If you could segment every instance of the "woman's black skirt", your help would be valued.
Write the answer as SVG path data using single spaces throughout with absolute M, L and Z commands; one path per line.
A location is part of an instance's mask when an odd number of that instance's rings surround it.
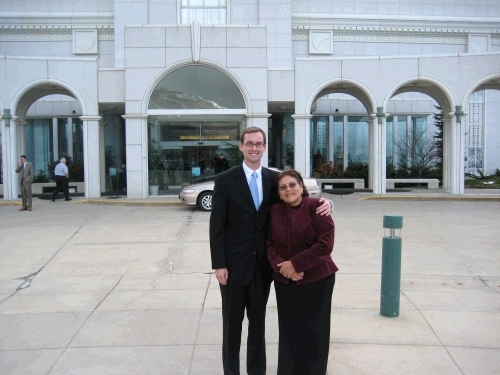
M 278 375 L 326 375 L 329 351 L 331 306 L 332 296 L 335 280 L 335 274 L 315 282 L 301 285 L 292 282 L 288 285 L 274 282 L 278 309 L 279 329 L 279 340 Z

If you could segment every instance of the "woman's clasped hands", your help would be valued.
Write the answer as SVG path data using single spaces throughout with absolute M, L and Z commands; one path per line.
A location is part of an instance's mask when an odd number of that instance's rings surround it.
M 290 261 L 285 261 L 276 265 L 280 268 L 279 273 L 285 277 L 290 279 L 294 281 L 298 281 L 302 279 L 304 275 L 304 272 L 296 272 L 296 271 L 293 265 Z

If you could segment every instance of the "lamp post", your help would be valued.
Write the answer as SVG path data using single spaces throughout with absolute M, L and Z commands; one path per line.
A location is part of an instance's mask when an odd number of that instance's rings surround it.
M 400 298 L 401 261 L 402 245 L 402 238 L 396 235 L 396 229 L 402 229 L 403 217 L 399 215 L 384 215 L 383 220 L 383 227 L 389 230 L 389 236 L 384 235 L 382 243 L 382 262 L 381 285 L 380 315 L 388 317 L 395 317 L 399 316 Z

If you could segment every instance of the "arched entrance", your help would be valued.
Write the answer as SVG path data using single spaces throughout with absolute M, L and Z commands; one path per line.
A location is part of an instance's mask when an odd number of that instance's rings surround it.
M 464 97 L 462 104 L 464 115 L 463 121 L 465 122 L 465 147 L 464 151 L 465 159 L 466 187 L 469 179 L 483 178 L 483 176 L 487 176 L 496 175 L 500 165 L 500 154 L 498 151 L 498 146 L 500 139 L 500 128 L 497 121 L 498 115 L 497 110 L 500 103 L 500 74 L 494 74 L 483 78 L 470 87 Z M 488 187 L 491 185 L 481 183 L 480 186 Z
M 304 150 L 308 150 L 305 164 L 300 162 L 302 152 L 296 153 L 295 162 L 298 169 L 303 168 L 303 174 L 326 178 L 320 174 L 325 172 L 327 176 L 342 178 L 343 173 L 348 173 L 349 164 L 363 175 L 355 177 L 365 179 L 365 186 L 373 187 L 374 174 L 378 172 L 373 140 L 377 135 L 373 128 L 373 114 L 376 108 L 375 101 L 371 93 L 358 82 L 346 79 L 337 79 L 326 82 L 316 89 L 310 97 L 307 106 L 310 116 L 294 116 L 296 129 L 300 129 L 301 123 L 305 128 L 303 132 L 310 135 L 303 146 Z M 296 147 L 301 144 L 301 137 L 295 136 Z M 358 111 L 352 111 L 354 102 Z M 328 167 L 328 171 L 323 171 L 324 166 Z
M 10 150 L 9 155 L 11 165 L 22 154 L 31 155 L 30 160 L 35 163 L 35 174 L 50 176 L 50 167 L 47 165 L 62 156 L 73 156 L 75 150 L 80 164 L 79 171 L 73 174 L 79 173 L 81 186 L 81 191 L 85 191 L 85 196 L 90 197 L 100 196 L 100 178 L 99 173 L 93 173 L 91 178 L 88 170 L 99 170 L 99 116 L 86 116 L 87 112 L 86 104 L 75 89 L 62 81 L 46 79 L 33 82 L 25 86 L 14 96 L 11 105 L 13 115 L 10 119 Z M 69 115 L 64 118 L 64 123 L 54 122 L 54 117 L 44 122 L 29 121 L 27 114 L 30 107 L 40 99 L 52 95 L 61 95 L 77 100 L 80 114 Z M 9 195 L 4 190 L 4 197 L 8 199 L 17 199 L 18 189 L 14 174 L 9 177 Z M 70 142 L 66 136 L 61 143 L 59 135 L 71 133 Z
M 160 80 L 152 92 L 149 100 L 147 114 L 148 152 L 148 175 L 149 195 L 166 194 L 178 194 L 182 187 L 189 184 L 213 178 L 215 174 L 224 169 L 226 164 L 222 159 L 226 159 L 230 167 L 239 162 L 234 152 L 239 142 L 240 132 L 246 125 L 247 105 L 239 87 L 227 74 L 213 67 L 199 64 L 184 65 L 171 71 Z
M 387 178 L 437 178 L 441 183 L 443 189 L 458 193 L 463 187 L 463 157 L 460 156 L 463 133 L 454 115 L 455 105 L 453 98 L 447 87 L 437 80 L 424 77 L 406 79 L 390 91 L 384 103 L 384 111 L 392 114 L 385 119 L 386 131 L 389 136 L 387 141 L 386 152 L 388 158 Z M 400 111 L 404 106 L 404 99 L 411 96 L 415 107 L 408 116 Z

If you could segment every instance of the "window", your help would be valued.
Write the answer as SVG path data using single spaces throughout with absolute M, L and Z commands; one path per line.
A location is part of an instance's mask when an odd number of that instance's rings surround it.
M 483 152 L 484 146 L 483 142 L 484 120 L 484 91 L 479 91 L 472 94 L 469 101 L 468 130 L 466 137 L 466 170 L 470 173 L 477 174 L 479 170 L 483 170 Z
M 347 146 L 348 150 L 348 162 L 356 162 L 369 163 L 369 131 L 368 118 L 365 116 L 348 116 L 348 142 Z
M 200 24 L 226 24 L 227 20 L 226 14 L 227 14 L 227 0 L 182 0 L 180 6 L 181 24 L 190 24 L 196 18 Z
M 202 109 L 209 110 L 232 109 L 245 109 L 246 107 L 243 97 L 238 87 L 227 75 L 216 69 L 207 66 L 197 65 L 190 65 L 173 71 L 167 75 L 158 83 L 151 96 L 149 104 L 149 109 Z

